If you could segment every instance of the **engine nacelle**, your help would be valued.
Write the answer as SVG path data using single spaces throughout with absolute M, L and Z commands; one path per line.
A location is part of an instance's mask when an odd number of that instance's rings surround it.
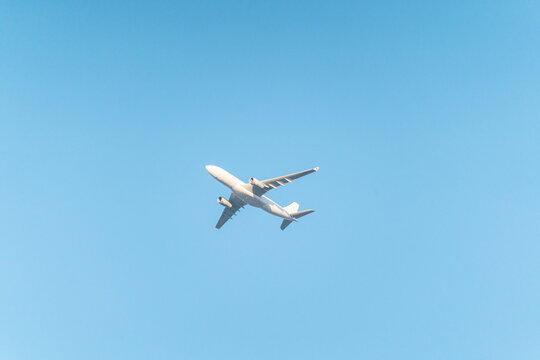
M 220 196 L 220 197 L 217 198 L 217 202 L 222 205 L 226 207 L 231 208 L 232 206 L 232 204 L 226 199 Z
M 253 177 L 249 179 L 250 184 L 256 186 L 261 189 L 265 189 L 267 186 L 262 182 Z

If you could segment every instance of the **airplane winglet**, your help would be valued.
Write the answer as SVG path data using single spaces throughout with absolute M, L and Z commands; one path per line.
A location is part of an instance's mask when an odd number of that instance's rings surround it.
M 312 170 L 317 171 L 319 170 L 319 167 L 316 167 Z

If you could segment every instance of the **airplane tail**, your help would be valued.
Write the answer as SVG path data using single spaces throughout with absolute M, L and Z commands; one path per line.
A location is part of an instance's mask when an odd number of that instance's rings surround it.
M 301 211 L 297 211 L 299 207 L 299 203 L 294 202 L 293 203 L 286 207 L 285 208 L 294 219 L 296 220 L 299 218 L 314 212 L 316 210 L 310 209 Z M 280 228 L 283 230 L 289 225 L 290 225 L 293 220 L 289 220 L 285 219 L 282 223 Z M 289 210 L 293 210 L 295 211 L 289 212 Z
M 286 210 L 289 214 L 291 214 L 297 212 L 299 208 L 299 204 L 295 202 L 292 203 L 287 206 L 283 208 Z

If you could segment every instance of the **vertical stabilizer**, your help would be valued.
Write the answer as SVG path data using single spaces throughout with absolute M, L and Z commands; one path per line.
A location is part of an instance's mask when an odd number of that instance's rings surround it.
M 292 203 L 284 208 L 289 214 L 291 214 L 297 212 L 299 208 L 299 204 L 295 202 Z

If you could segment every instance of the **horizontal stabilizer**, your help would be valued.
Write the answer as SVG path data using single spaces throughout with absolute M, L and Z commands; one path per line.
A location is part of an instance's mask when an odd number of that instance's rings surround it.
M 293 220 L 283 220 L 283 221 L 280 227 L 282 229 L 280 230 L 284 230 L 292 221 Z
M 316 210 L 310 209 L 306 210 L 305 210 L 298 212 L 291 213 L 291 216 L 297 219 L 304 216 L 314 212 Z

